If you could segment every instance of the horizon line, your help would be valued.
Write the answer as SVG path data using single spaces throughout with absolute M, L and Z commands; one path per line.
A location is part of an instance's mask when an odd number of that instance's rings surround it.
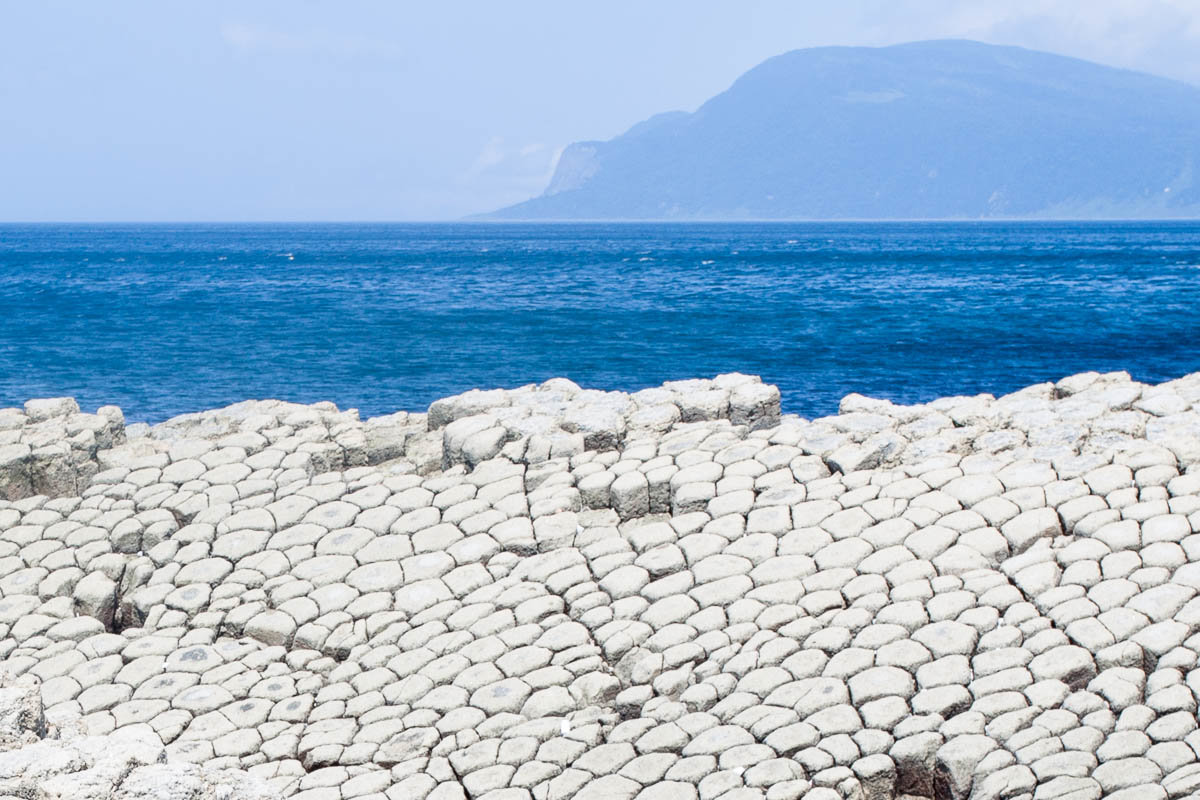
M 1152 217 L 942 217 L 814 218 L 803 217 L 789 218 L 774 217 L 770 218 L 593 218 L 515 219 L 478 218 L 473 215 L 464 218 L 416 219 L 260 219 L 256 220 L 186 219 L 148 220 L 127 219 L 63 220 L 0 220 L 0 227 L 26 226 L 169 225 L 398 225 L 412 224 L 435 225 L 523 225 L 614 224 L 761 224 L 768 223 L 793 224 L 968 223 L 1075 223 L 1200 222 L 1200 216 Z

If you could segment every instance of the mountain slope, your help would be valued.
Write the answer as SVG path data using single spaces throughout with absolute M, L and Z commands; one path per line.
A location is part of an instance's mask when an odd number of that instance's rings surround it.
M 495 219 L 811 218 L 1148 217 L 1200 216 L 1200 89 L 1183 83 L 1041 52 L 962 41 L 933 41 L 879 48 L 819 48 L 793 51 L 761 63 L 693 113 L 659 114 L 609 142 L 578 142 L 567 148 L 544 195 L 488 215 Z

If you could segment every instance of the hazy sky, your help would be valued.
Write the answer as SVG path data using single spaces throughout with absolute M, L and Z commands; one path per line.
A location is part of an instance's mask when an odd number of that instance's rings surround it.
M 797 1 L 615 0 L 600 4 L 514 0 L 505 3 L 264 0 L 252 2 L 13 2 L 0 2 L 0 220 L 384 220 L 453 218 L 527 199 L 543 189 L 560 149 L 573 140 L 610 138 L 657 111 L 693 109 L 761 60 L 795 48 L 822 45 L 879 45 L 921 39 L 959 37 L 1043 49 L 1200 83 L 1200 3 L 1196 0 L 986 0 L 840 0 L 838 4 Z

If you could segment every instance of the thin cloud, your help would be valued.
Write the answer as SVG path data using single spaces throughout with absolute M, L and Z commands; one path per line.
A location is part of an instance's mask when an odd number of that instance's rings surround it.
M 225 43 L 239 50 L 261 50 L 265 49 L 284 50 L 303 50 L 303 44 L 298 38 L 280 32 L 267 30 L 240 23 L 227 23 L 222 25 L 220 29 L 221 37 Z
M 469 177 L 475 177 L 498 165 L 502 164 L 508 157 L 504 148 L 504 140 L 500 137 L 493 137 L 483 147 L 465 174 Z
M 318 55 L 344 58 L 366 58 L 393 61 L 402 60 L 403 51 L 393 43 L 357 36 L 336 35 L 321 31 L 294 32 L 279 30 L 241 22 L 228 22 L 220 25 L 220 37 L 226 45 L 241 53 Z
M 908 4 L 873 2 L 860 6 L 863 43 L 883 44 L 916 39 L 943 38 L 966 38 L 1039 49 L 1200 83 L 1200 5 L 1193 0 L 1092 0 L 1086 4 L 1056 0 L 1019 0 L 990 4 L 966 4 L 953 0 L 937 0 L 921 5 L 919 14 Z
M 488 140 L 456 182 L 482 194 L 489 194 L 498 197 L 497 206 L 521 201 L 540 194 L 548 184 L 565 147 L 552 148 L 541 142 L 534 142 L 521 145 L 507 143 L 502 137 L 496 136 Z

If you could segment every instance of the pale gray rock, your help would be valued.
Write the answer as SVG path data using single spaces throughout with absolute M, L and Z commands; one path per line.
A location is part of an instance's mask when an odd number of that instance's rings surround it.
M 935 773 L 933 779 L 934 791 L 937 796 L 964 798 L 969 795 L 976 777 L 976 768 L 987 755 L 997 748 L 997 743 L 985 735 L 967 735 L 955 736 L 937 749 L 935 759 Z
M 613 506 L 622 519 L 630 519 L 643 516 L 649 512 L 650 500 L 650 489 L 646 474 L 636 471 L 630 471 L 616 478 L 609 487 Z
M 79 613 L 96 618 L 107 628 L 112 627 L 117 605 L 117 583 L 102 572 L 90 572 L 75 584 L 72 594 L 75 606 Z
M 238 770 L 220 772 L 184 764 L 168 764 L 161 740 L 150 726 L 134 723 L 104 737 L 81 736 L 77 732 L 48 725 L 43 715 L 37 683 L 13 684 L 0 685 L 0 791 L 17 790 L 21 796 L 58 800 L 70 798 L 120 798 L 124 800 L 168 800 L 179 797 L 227 797 L 242 800 L 274 800 L 280 796 L 258 780 Z
M 732 388 L 729 399 L 730 411 L 730 420 L 736 425 L 746 425 L 753 430 L 769 427 L 777 423 L 780 415 L 780 394 L 777 387 L 756 382 L 747 382 Z
M 11 443 L 0 443 L 0 500 L 16 500 L 33 495 L 33 482 L 31 470 L 31 458 L 32 450 L 28 444 L 15 442 Z
M 1012 554 L 1018 555 L 1026 551 L 1036 541 L 1061 535 L 1062 529 L 1058 515 L 1053 509 L 1042 507 L 1022 512 L 1002 525 L 1000 529 L 1008 543 Z
M 503 390 L 483 391 L 473 390 L 464 394 L 433 402 L 428 411 L 428 427 L 431 431 L 440 429 L 461 418 L 478 415 L 497 408 L 508 406 L 511 400 Z
M 74 398 L 66 397 L 34 399 L 24 402 L 24 411 L 30 422 L 35 424 L 55 418 L 78 414 L 80 409 Z
M 99 735 L 147 725 L 166 745 L 167 769 L 180 761 L 248 769 L 289 797 L 572 797 L 611 777 L 611 790 L 649 796 L 802 797 L 828 790 L 841 796 L 1124 797 L 1162 788 L 1179 797 L 1196 788 L 1196 653 L 1200 487 L 1187 440 L 1200 380 L 1147 389 L 1120 374 L 1083 376 L 1001 397 L 949 398 L 915 408 L 850 396 L 838 415 L 812 423 L 779 416 L 775 391 L 749 375 L 680 382 L 630 395 L 584 390 L 566 381 L 440 400 L 429 415 L 398 414 L 365 423 L 327 403 L 307 407 L 264 400 L 171 420 L 130 445 L 119 413 L 51 415 L 35 423 L 20 408 L 0 413 L 0 480 L 21 488 L 0 510 L 0 669 L 40 679 L 47 734 L 74 722 Z

